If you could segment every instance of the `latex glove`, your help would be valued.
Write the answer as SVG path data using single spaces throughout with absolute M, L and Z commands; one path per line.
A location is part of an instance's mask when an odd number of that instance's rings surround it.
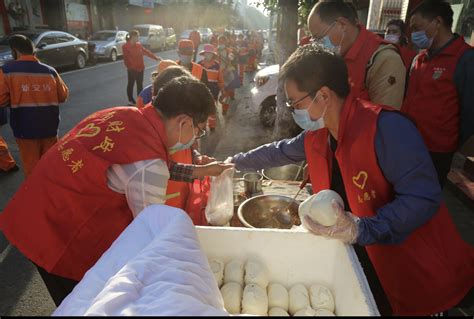
M 216 161 L 217 160 L 213 157 L 210 157 L 206 155 L 200 155 L 196 157 L 195 158 L 195 164 L 200 165 L 204 165 L 209 164 Z
M 218 176 L 225 170 L 229 168 L 234 168 L 234 164 L 228 164 L 221 162 L 214 162 L 209 164 L 203 165 L 195 165 L 193 171 L 193 177 L 196 178 L 200 178 L 206 176 Z
M 304 227 L 316 235 L 320 235 L 326 237 L 340 240 L 345 243 L 352 244 L 356 242 L 358 235 L 358 224 L 359 218 L 355 216 L 349 212 L 344 212 L 343 208 L 334 200 L 332 200 L 332 205 L 336 214 L 336 223 L 332 226 L 324 226 L 312 220 L 310 216 L 306 215 L 303 223 Z

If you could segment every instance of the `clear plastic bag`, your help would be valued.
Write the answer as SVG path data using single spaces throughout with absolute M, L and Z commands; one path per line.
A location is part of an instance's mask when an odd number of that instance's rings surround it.
M 210 193 L 205 211 L 205 215 L 207 220 L 210 225 L 219 226 L 224 226 L 232 219 L 234 206 L 233 205 L 233 178 L 235 170 L 234 168 L 229 168 L 222 172 L 222 174 L 216 177 L 212 177 L 211 180 Z

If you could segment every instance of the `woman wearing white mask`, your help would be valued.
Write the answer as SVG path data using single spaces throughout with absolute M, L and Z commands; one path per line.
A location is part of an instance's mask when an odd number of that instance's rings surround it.
M 422 50 L 414 60 L 408 81 L 406 97 L 401 111 L 414 120 L 427 146 L 437 171 L 440 184 L 444 186 L 454 154 L 465 141 L 474 134 L 474 49 L 464 41 L 463 37 L 452 32 L 453 12 L 449 3 L 442 1 L 423 1 L 411 14 L 410 19 L 411 39 L 413 44 Z
M 389 21 L 386 27 L 384 39 L 386 41 L 397 45 L 401 56 L 404 63 L 408 71 L 409 71 L 413 59 L 416 55 L 415 51 L 410 49 L 408 41 L 406 34 L 406 26 L 402 19 L 395 19 L 390 21 Z
M 313 193 L 329 188 L 341 194 L 348 213 L 334 201 L 337 219 L 334 226 L 325 227 L 307 217 L 304 224 L 314 234 L 337 239 L 348 244 L 353 244 L 368 280 L 381 314 L 412 315 L 427 315 L 447 310 L 457 304 L 467 293 L 474 283 L 474 267 L 465 266 L 474 264 L 474 249 L 461 239 L 441 199 L 441 192 L 432 162 L 420 135 L 413 123 L 393 109 L 356 98 L 351 94 L 347 77 L 347 69 L 342 59 L 318 45 L 299 47 L 281 68 L 280 74 L 294 119 L 305 131 L 294 138 L 271 143 L 245 153 L 233 156 L 231 160 L 239 170 L 268 168 L 307 160 Z

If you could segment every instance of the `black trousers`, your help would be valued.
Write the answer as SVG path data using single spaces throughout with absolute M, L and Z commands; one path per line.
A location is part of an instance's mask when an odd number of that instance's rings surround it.
M 137 96 L 142 91 L 143 87 L 143 85 L 144 71 L 138 72 L 140 71 L 131 70 L 127 70 L 128 77 L 127 92 L 128 97 L 129 101 L 131 101 L 135 102 L 135 100 L 133 94 L 133 89 L 136 81 L 137 85 Z
M 74 288 L 78 283 L 77 281 L 56 275 L 49 273 L 41 267 L 35 264 L 36 267 L 40 275 L 46 286 L 48 291 L 52 298 L 57 308 L 61 303 Z
M 447 180 L 447 176 L 450 170 L 454 154 L 454 152 L 446 153 L 429 152 L 438 175 L 439 182 L 441 186 L 441 188 L 443 188 Z

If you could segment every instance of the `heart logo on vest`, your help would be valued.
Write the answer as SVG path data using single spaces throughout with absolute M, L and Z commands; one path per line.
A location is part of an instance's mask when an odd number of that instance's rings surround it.
M 94 123 L 89 123 L 76 134 L 76 137 L 93 137 L 100 133 L 101 129 L 100 127 L 94 125 Z
M 352 180 L 354 184 L 355 185 L 362 190 L 364 189 L 368 178 L 368 176 L 367 172 L 363 171 L 360 171 L 357 176 L 353 176 L 352 179 Z
M 435 80 L 439 79 L 445 70 L 445 68 L 434 68 L 434 71 L 432 76 L 433 80 Z

